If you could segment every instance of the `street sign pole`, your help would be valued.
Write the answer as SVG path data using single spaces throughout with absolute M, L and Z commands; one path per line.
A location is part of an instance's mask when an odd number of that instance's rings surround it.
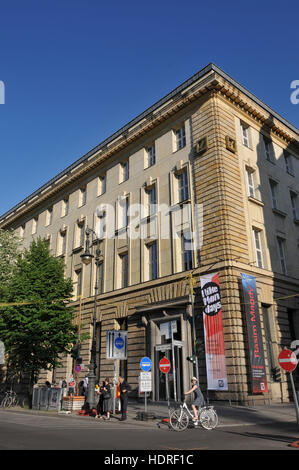
M 166 391 L 167 395 L 168 409 L 168 414 L 170 418 L 170 406 L 169 391 L 168 373 L 166 373 Z
M 172 353 L 173 371 L 173 375 L 174 393 L 174 397 L 175 403 L 177 400 L 176 381 L 176 366 L 175 357 L 174 342 L 173 331 L 172 322 L 170 322 L 171 335 L 172 349 Z M 168 378 L 168 373 L 167 376 Z
M 114 360 L 114 374 L 113 383 L 114 387 L 113 394 L 113 413 L 115 416 L 116 404 L 116 360 Z
M 292 388 L 294 400 L 296 412 L 297 422 L 297 426 L 299 430 L 299 414 L 298 401 L 295 387 L 294 383 L 293 376 L 292 372 L 289 372 Z

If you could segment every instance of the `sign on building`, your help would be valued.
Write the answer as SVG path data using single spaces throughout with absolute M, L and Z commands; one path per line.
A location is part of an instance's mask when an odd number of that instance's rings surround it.
M 118 360 L 127 360 L 127 331 L 119 330 L 107 330 L 106 347 L 106 359 Z

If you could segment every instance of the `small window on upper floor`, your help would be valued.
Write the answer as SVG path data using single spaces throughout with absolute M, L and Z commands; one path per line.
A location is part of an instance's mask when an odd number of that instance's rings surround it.
M 85 185 L 84 187 L 80 188 L 79 195 L 79 207 L 84 206 L 86 204 L 87 198 L 87 189 Z
M 186 139 L 185 126 L 184 124 L 179 127 L 174 129 L 173 128 L 174 142 L 174 147 L 173 151 L 177 151 L 185 147 L 186 145 Z
M 32 234 L 36 234 L 37 233 L 38 217 L 39 216 L 35 217 L 34 216 L 32 223 Z
M 277 182 L 272 180 L 273 179 L 269 179 L 270 189 L 271 194 L 272 208 L 274 209 L 278 209 L 278 184 Z
M 287 173 L 291 175 L 292 176 L 294 176 L 293 163 L 292 159 L 292 155 L 289 152 L 285 151 L 283 153 L 284 155 L 285 165 Z
M 182 202 L 188 200 L 189 198 L 189 190 L 188 175 L 187 168 L 186 168 L 175 175 L 178 181 L 178 202 Z
M 242 121 L 240 121 L 241 135 L 243 145 L 249 148 L 251 148 L 250 139 L 251 141 L 250 130 L 250 126 L 246 123 Z
M 46 226 L 52 225 L 51 224 L 52 222 L 53 208 L 51 207 L 47 209 L 46 214 Z
M 98 197 L 106 192 L 106 173 L 100 175 L 98 179 Z
M 69 211 L 69 197 L 65 197 L 62 202 L 61 211 L 61 217 L 63 217 L 67 215 L 68 215 Z
M 151 145 L 146 147 L 145 150 L 145 169 L 155 165 L 156 161 L 156 156 L 155 143 L 154 143 Z
M 298 197 L 296 192 L 290 191 L 290 196 L 292 209 L 293 217 L 294 220 L 298 220 Z
M 265 156 L 268 161 L 272 163 L 275 163 L 273 147 L 271 139 L 265 136 L 263 136 L 263 144 Z
M 127 181 L 129 178 L 129 159 L 127 159 L 127 160 L 121 163 L 120 164 L 120 183 Z
M 248 195 L 250 197 L 255 198 L 255 171 L 249 168 L 246 168 L 247 179 Z

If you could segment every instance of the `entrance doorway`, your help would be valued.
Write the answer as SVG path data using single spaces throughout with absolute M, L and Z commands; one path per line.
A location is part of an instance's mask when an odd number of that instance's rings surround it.
M 168 374 L 169 392 L 169 398 L 172 400 L 181 401 L 183 398 L 183 385 L 182 354 L 183 342 L 174 340 L 172 343 L 159 345 L 155 346 L 155 386 L 156 384 L 155 395 L 157 401 L 167 401 L 166 374 L 162 373 L 159 368 L 159 363 L 162 358 L 165 357 L 170 361 L 171 369 Z M 175 368 L 173 367 L 175 362 Z

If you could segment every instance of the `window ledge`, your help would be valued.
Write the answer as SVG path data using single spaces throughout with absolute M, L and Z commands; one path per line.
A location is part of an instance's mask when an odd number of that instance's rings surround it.
M 81 251 L 85 248 L 82 246 L 77 247 L 73 248 L 72 253 L 76 253 Z
M 272 210 L 275 214 L 280 216 L 284 218 L 287 216 L 287 213 L 284 212 L 278 209 L 274 208 L 272 208 Z
M 249 201 L 254 203 L 263 207 L 264 205 L 264 203 L 262 201 L 251 196 L 248 196 L 248 199 Z
M 295 218 L 293 220 L 295 224 L 299 225 L 299 219 Z

